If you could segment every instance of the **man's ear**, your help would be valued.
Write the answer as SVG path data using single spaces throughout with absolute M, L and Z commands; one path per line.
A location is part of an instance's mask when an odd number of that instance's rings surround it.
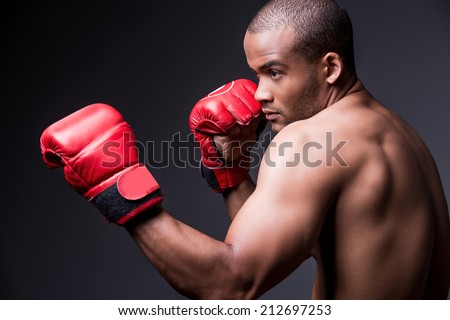
M 322 65 L 324 66 L 325 76 L 327 83 L 331 85 L 336 83 L 336 82 L 341 76 L 343 72 L 344 65 L 342 59 L 338 54 L 333 52 L 328 52 L 322 59 Z

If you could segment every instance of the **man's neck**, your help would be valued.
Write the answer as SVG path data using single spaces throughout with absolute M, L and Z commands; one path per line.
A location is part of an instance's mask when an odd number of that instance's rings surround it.
M 355 74 L 346 79 L 342 81 L 341 80 L 341 84 L 337 85 L 331 90 L 327 103 L 327 107 L 331 106 L 346 96 L 364 90 L 364 87 L 361 81 L 357 78 L 356 74 Z

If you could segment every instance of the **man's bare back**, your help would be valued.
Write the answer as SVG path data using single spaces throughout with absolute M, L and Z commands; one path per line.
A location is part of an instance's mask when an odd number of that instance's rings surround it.
M 358 82 L 352 93 L 308 120 L 301 121 L 293 125 L 298 131 L 310 128 L 315 132 L 332 132 L 333 145 L 345 140 L 345 144 L 339 151 L 340 157 L 345 161 L 345 165 L 333 163 L 334 170 L 340 171 L 341 185 L 338 195 L 326 216 L 319 239 L 312 253 L 318 264 L 316 278 L 312 297 L 320 299 L 373 299 L 445 299 L 447 295 L 450 265 L 448 209 L 434 161 L 426 146 L 412 128 L 396 115 L 379 104 Z

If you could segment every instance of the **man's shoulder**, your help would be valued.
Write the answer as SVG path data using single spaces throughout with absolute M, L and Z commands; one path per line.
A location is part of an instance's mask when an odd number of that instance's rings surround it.
M 330 134 L 336 137 L 340 136 L 345 137 L 351 134 L 349 125 L 356 120 L 347 114 L 336 113 L 336 112 L 325 109 L 318 114 L 310 118 L 294 122 L 289 124 L 281 130 L 275 137 L 274 141 L 280 142 L 300 142 L 298 143 L 318 142 L 320 143 L 326 141 Z
M 271 142 L 267 150 L 265 160 L 270 159 L 269 163 L 274 167 L 287 169 L 294 168 L 296 172 L 309 172 L 312 174 L 330 174 L 333 172 L 338 172 L 342 169 L 349 172 L 349 161 L 354 162 L 350 158 L 354 156 L 348 152 L 348 140 L 330 126 L 320 125 L 315 121 L 309 119 L 295 122 L 288 125 L 278 132 L 278 133 Z
M 272 147 L 278 147 L 278 153 L 284 154 L 290 151 L 303 157 L 303 163 L 315 167 L 335 171 L 343 169 L 348 173 L 351 168 L 357 169 L 367 158 L 371 154 L 382 147 L 383 135 L 389 130 L 389 119 L 374 112 L 355 107 L 327 108 L 313 117 L 291 123 L 281 130 L 272 141 Z

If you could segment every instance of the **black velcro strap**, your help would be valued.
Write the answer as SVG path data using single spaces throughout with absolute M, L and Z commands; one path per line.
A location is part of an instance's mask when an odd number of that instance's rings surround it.
M 142 205 L 155 198 L 163 196 L 161 190 L 159 189 L 147 195 L 142 198 L 135 200 L 129 200 L 123 197 L 119 192 L 116 183 L 101 193 L 91 200 L 91 201 L 103 214 L 109 222 L 115 223 L 116 221 Z

